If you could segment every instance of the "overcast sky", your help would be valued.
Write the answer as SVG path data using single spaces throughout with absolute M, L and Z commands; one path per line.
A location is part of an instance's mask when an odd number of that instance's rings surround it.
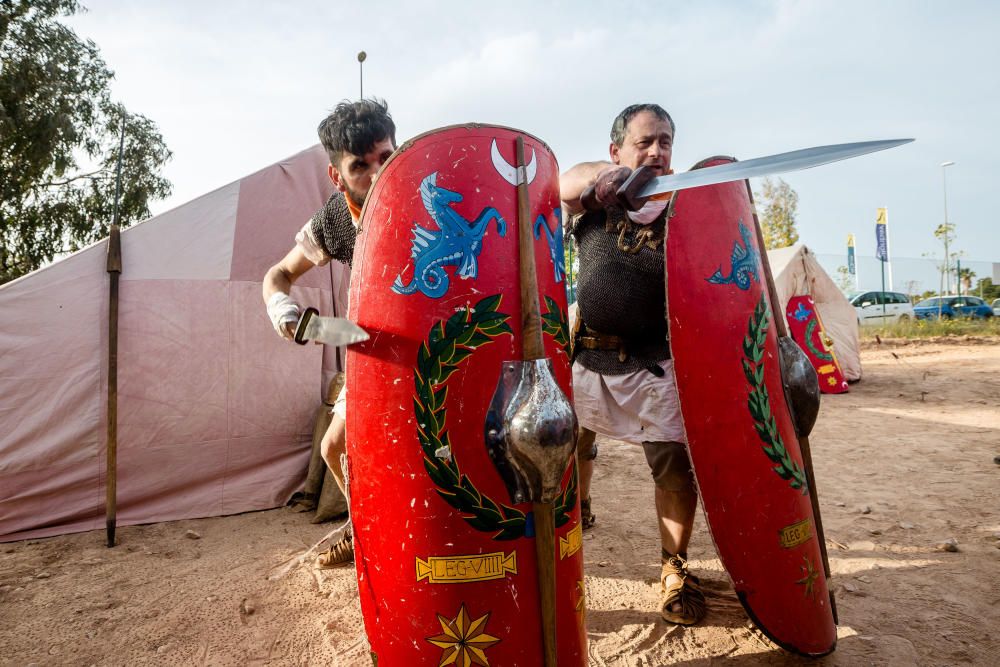
M 364 93 L 387 99 L 401 140 L 443 125 L 465 122 L 495 123 L 520 128 L 548 142 L 564 170 L 578 161 L 606 158 L 611 119 L 627 104 L 654 101 L 668 109 L 678 125 L 673 166 L 678 172 L 709 155 L 726 154 L 744 159 L 816 145 L 913 136 L 915 144 L 783 177 L 799 193 L 798 227 L 802 241 L 819 253 L 844 253 L 848 233 L 857 235 L 859 254 L 873 255 L 876 208 L 888 206 L 892 254 L 897 257 L 944 256 L 933 230 L 944 221 L 942 162 L 947 161 L 947 217 L 958 226 L 955 246 L 969 260 L 1000 262 L 994 191 L 1000 175 L 1000 76 L 1000 2 L 892 2 L 847 0 L 691 2 L 378 2 L 268 2 L 83 0 L 89 11 L 69 21 L 81 36 L 94 40 L 116 75 L 113 94 L 131 110 L 155 120 L 174 156 L 166 169 L 175 195 L 153 206 L 157 214 L 317 143 L 315 126 L 338 100 L 359 96 L 358 52 L 365 49 Z

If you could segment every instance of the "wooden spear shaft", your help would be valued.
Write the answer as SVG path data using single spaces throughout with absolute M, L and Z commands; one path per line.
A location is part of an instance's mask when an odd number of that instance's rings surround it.
M 516 142 L 519 260 L 521 294 L 522 346 L 524 361 L 545 359 L 534 249 L 530 217 L 530 203 L 526 173 L 523 137 L 518 136 Z M 556 606 L 555 541 L 554 508 L 552 503 L 534 502 L 533 508 L 542 630 L 543 663 L 545 667 L 557 667 Z
M 107 547 L 115 547 L 116 516 L 117 458 L 117 362 L 119 283 L 119 276 L 121 272 L 121 258 L 120 233 L 118 225 L 112 225 L 108 246 L 107 269 L 110 279 L 108 363 L 107 437 L 106 458 L 106 523 Z
M 808 436 L 799 434 L 798 439 L 806 475 L 816 531 L 822 558 L 825 576 L 828 583 L 831 576 L 830 566 L 821 516 Z M 756 236 L 766 280 L 766 285 L 776 333 L 779 339 L 788 337 L 783 311 L 780 307 L 760 224 L 757 216 L 751 189 L 747 182 L 747 189 L 753 211 Z M 830 598 L 832 611 L 835 623 L 838 622 L 835 599 L 831 591 Z
M 119 277 L 122 270 L 122 260 L 119 221 L 119 203 L 121 188 L 121 177 L 125 130 L 125 112 L 122 108 L 122 123 L 117 170 L 113 218 L 109 239 L 106 269 L 110 277 L 109 298 L 108 375 L 106 470 L 106 526 L 107 548 L 115 546 L 117 492 L 117 389 Z
M 530 202 L 525 168 L 524 145 L 523 138 L 519 135 L 516 141 L 517 175 L 519 256 L 522 333 L 523 331 L 523 355 L 526 362 L 545 358 L 541 324 L 540 303 L 538 295 L 537 274 L 530 217 Z

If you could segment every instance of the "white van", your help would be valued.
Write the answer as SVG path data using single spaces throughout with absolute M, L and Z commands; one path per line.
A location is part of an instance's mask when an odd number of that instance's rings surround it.
M 859 326 L 885 325 L 914 319 L 913 307 L 908 297 L 904 294 L 895 292 L 869 291 L 853 293 L 849 298 L 850 303 L 854 306 Z

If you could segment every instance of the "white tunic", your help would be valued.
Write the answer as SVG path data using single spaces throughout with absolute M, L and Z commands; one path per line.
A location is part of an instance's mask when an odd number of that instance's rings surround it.
M 645 369 L 621 375 L 602 375 L 585 368 L 579 363 L 573 364 L 573 383 L 574 405 L 580 426 L 607 437 L 636 444 L 644 442 L 669 441 L 687 443 L 673 373 L 673 361 L 668 359 L 657 364 L 665 371 L 662 378 Z

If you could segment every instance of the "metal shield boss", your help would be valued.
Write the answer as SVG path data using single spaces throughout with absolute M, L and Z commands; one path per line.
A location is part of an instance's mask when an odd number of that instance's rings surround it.
M 369 192 L 356 245 L 348 317 L 369 333 L 370 339 L 347 349 L 347 436 L 350 497 L 360 601 L 372 653 L 380 665 L 449 664 L 542 665 L 542 640 L 531 493 L 526 492 L 546 476 L 555 512 L 556 610 L 559 665 L 586 665 L 585 599 L 577 479 L 573 465 L 555 471 L 531 470 L 530 440 L 518 440 L 516 415 L 552 420 L 555 441 L 564 437 L 565 419 L 548 396 L 555 393 L 571 398 L 568 326 L 557 162 L 542 141 L 509 128 L 471 124 L 440 129 L 407 142 L 386 163 Z M 523 361 L 516 185 L 521 175 L 529 182 L 531 226 L 542 318 L 545 360 Z M 526 166 L 516 168 L 515 140 L 524 137 Z M 534 392 L 517 391 L 524 376 L 531 374 Z
M 760 245 L 755 213 L 747 182 L 741 181 L 681 191 L 672 199 L 666 246 L 667 292 L 672 358 L 690 453 L 708 523 L 719 555 L 739 598 L 756 625 L 780 646 L 797 653 L 815 656 L 832 652 L 836 642 L 835 610 L 824 572 L 825 554 L 820 517 L 814 513 L 807 450 L 801 448 L 783 386 L 782 364 L 795 376 L 787 378 L 790 398 L 797 403 L 803 445 L 815 413 L 814 397 L 795 393 L 809 386 L 813 370 L 788 338 L 782 355 L 777 334 L 785 313 L 772 311 L 765 251 Z M 732 163 L 732 158 L 711 158 L 695 167 Z

